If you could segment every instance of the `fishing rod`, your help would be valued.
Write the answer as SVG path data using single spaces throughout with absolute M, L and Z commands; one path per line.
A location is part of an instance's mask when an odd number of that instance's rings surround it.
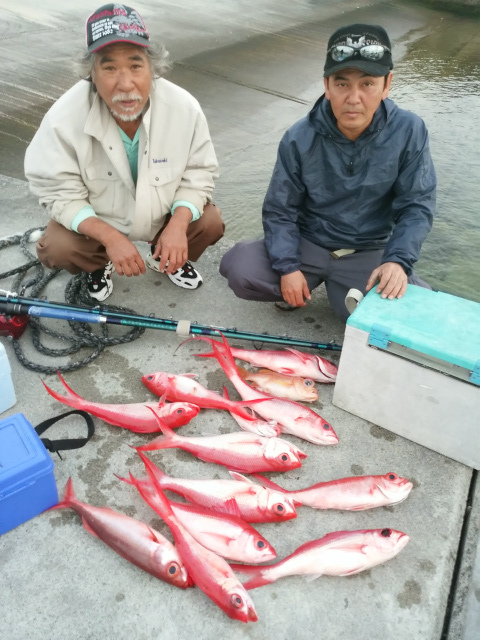
M 176 320 L 158 318 L 153 315 L 145 316 L 129 313 L 109 310 L 108 308 L 97 306 L 93 307 L 77 306 L 66 303 L 52 302 L 42 299 L 24 297 L 11 292 L 0 290 L 0 335 L 7 335 L 17 338 L 22 334 L 26 327 L 27 321 L 22 317 L 27 316 L 43 318 L 51 318 L 69 321 L 96 324 L 112 324 L 161 330 L 174 331 L 180 336 L 185 337 L 192 335 L 220 336 L 222 333 L 226 338 L 230 338 L 283 345 L 334 351 L 341 351 L 342 346 L 334 343 L 324 343 L 285 336 L 277 336 L 266 333 L 258 333 L 230 328 L 199 324 L 188 320 Z

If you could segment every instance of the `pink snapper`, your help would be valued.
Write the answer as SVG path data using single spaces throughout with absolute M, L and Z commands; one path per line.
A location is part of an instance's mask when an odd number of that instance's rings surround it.
M 49 510 L 68 508 L 73 509 L 81 516 L 84 528 L 91 534 L 101 540 L 128 561 L 161 580 L 183 589 L 193 585 L 177 549 L 161 534 L 146 524 L 128 516 L 114 511 L 107 507 L 95 507 L 79 501 L 75 496 L 71 478 L 69 478 L 62 501 Z
M 306 457 L 305 453 L 287 441 L 276 437 L 268 438 L 250 433 L 240 432 L 211 436 L 190 437 L 180 436 L 164 424 L 161 419 L 157 416 L 159 427 L 165 436 L 156 438 L 148 444 L 137 447 L 138 451 L 149 451 L 168 448 L 180 448 L 207 462 L 211 462 L 223 465 L 233 470 L 249 473 L 260 471 L 287 471 L 301 467 L 301 459 Z
M 411 482 L 390 471 L 386 475 L 349 477 L 331 481 L 321 482 L 304 489 L 290 491 L 283 489 L 277 484 L 262 476 L 254 474 L 264 486 L 281 491 L 293 498 L 295 504 L 300 504 L 319 509 L 358 510 L 364 510 L 384 506 L 394 505 L 402 502 L 407 498 L 413 486 Z M 244 480 L 241 475 L 232 473 L 232 478 L 238 476 L 240 480 Z
M 152 472 L 163 490 L 169 490 L 181 495 L 189 501 L 222 513 L 232 514 L 250 523 L 255 522 L 277 522 L 296 518 L 296 511 L 291 498 L 278 491 L 269 489 L 252 482 L 246 478 L 241 482 L 230 479 L 214 479 L 210 480 L 177 478 L 169 477 L 149 460 L 141 451 L 138 452 L 145 464 L 149 463 Z
M 200 410 L 199 406 L 186 402 L 178 402 L 165 404 L 162 399 L 158 402 L 127 404 L 106 404 L 87 401 L 74 392 L 67 384 L 61 375 L 57 372 L 60 379 L 68 395 L 62 395 L 51 389 L 42 381 L 45 388 L 50 395 L 60 402 L 74 408 L 84 410 L 112 425 L 122 427 L 137 433 L 150 433 L 159 431 L 158 423 L 147 407 L 154 408 L 170 428 L 180 427 L 186 424 L 197 415 Z
M 246 589 L 253 589 L 274 582 L 280 578 L 292 575 L 304 575 L 310 580 L 315 579 L 322 575 L 337 576 L 343 576 L 352 575 L 371 568 L 392 559 L 405 547 L 409 540 L 409 536 L 404 533 L 388 528 L 382 529 L 350 531 L 341 531 L 328 534 L 321 539 L 308 542 L 302 545 L 293 553 L 277 563 L 261 567 L 232 564 L 233 570 L 248 574 L 249 578 L 244 584 Z

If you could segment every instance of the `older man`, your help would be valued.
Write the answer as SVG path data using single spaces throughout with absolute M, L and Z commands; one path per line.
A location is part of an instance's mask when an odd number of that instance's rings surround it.
M 277 161 L 263 207 L 264 240 L 236 244 L 223 258 L 220 269 L 237 296 L 250 300 L 275 301 L 278 308 L 288 310 L 303 306 L 311 299 L 310 291 L 324 282 L 331 307 L 343 321 L 349 316 L 344 299 L 350 287 L 365 292 L 377 285 L 377 291 L 390 299 L 403 296 L 408 283 L 429 287 L 412 271 L 422 244 L 431 227 L 435 204 L 436 177 L 429 150 L 427 130 L 422 120 L 413 113 L 398 108 L 388 97 L 392 79 L 391 43 L 384 29 L 378 25 L 355 24 L 338 29 L 329 40 L 324 72 L 324 93 L 307 116 L 292 126 L 280 142 Z
M 72 273 L 86 272 L 90 295 L 101 302 L 113 291 L 111 274 L 138 276 L 146 272 L 145 265 L 159 272 L 165 272 L 174 283 L 186 289 L 196 289 L 203 281 L 189 260 L 197 260 L 206 248 L 222 237 L 224 229 L 220 211 L 211 201 L 218 166 L 205 117 L 198 103 L 189 93 L 161 77 L 169 67 L 167 52 L 152 44 L 143 20 L 135 9 L 121 4 L 107 4 L 96 10 L 86 21 L 87 51 L 78 64 L 84 78 L 63 95 L 47 113 L 26 152 L 25 172 L 31 188 L 52 218 L 37 245 L 37 253 L 41 262 L 51 268 L 63 268 Z M 133 241 L 152 242 L 145 262 Z

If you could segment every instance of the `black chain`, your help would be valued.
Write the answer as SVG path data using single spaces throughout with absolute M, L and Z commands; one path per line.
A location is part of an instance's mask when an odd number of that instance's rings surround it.
M 85 348 L 92 348 L 91 352 L 83 358 L 67 365 L 48 366 L 30 361 L 25 355 L 18 339 L 13 339 L 13 349 L 19 361 L 26 369 L 47 374 L 72 371 L 80 368 L 93 361 L 108 346 L 121 344 L 133 341 L 142 335 L 146 328 L 135 327 L 128 330 L 119 337 L 110 337 L 108 324 L 96 325 L 101 334 L 93 334 L 90 324 L 68 321 L 73 334 L 60 333 L 51 329 L 37 318 L 30 316 L 28 325 L 35 350 L 46 356 L 53 357 L 62 357 L 74 354 Z M 22 234 L 0 239 L 0 248 L 18 245 L 29 261 L 0 275 L 0 280 L 16 275 L 12 285 L 13 292 L 23 296 L 28 289 L 28 297 L 37 298 L 50 281 L 59 274 L 62 270 L 46 270 L 36 257 L 29 251 L 26 245 L 33 233 L 43 231 L 45 227 L 35 227 Z M 92 299 L 89 295 L 86 282 L 87 274 L 81 273 L 69 279 L 65 291 L 65 301 L 69 304 L 92 307 Z M 42 333 L 70 345 L 63 348 L 50 348 L 41 342 Z M 136 313 L 124 307 L 102 304 L 102 307 L 114 312 Z M 28 272 L 35 269 L 35 274 L 26 279 Z

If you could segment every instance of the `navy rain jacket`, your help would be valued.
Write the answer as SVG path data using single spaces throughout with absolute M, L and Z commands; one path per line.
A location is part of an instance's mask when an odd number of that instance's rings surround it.
M 299 270 L 301 263 L 299 243 L 301 237 L 330 250 L 345 248 L 368 250 L 386 247 L 381 262 L 396 262 L 402 265 L 409 276 L 418 258 L 421 246 L 431 227 L 435 206 L 436 176 L 429 150 L 427 129 L 422 119 L 413 113 L 399 108 L 388 98 L 381 103 L 370 125 L 356 141 L 350 141 L 339 130 L 329 102 L 323 94 L 307 116 L 296 123 L 285 133 L 280 143 L 275 167 L 264 202 L 262 215 L 266 247 L 274 270 L 283 275 Z

